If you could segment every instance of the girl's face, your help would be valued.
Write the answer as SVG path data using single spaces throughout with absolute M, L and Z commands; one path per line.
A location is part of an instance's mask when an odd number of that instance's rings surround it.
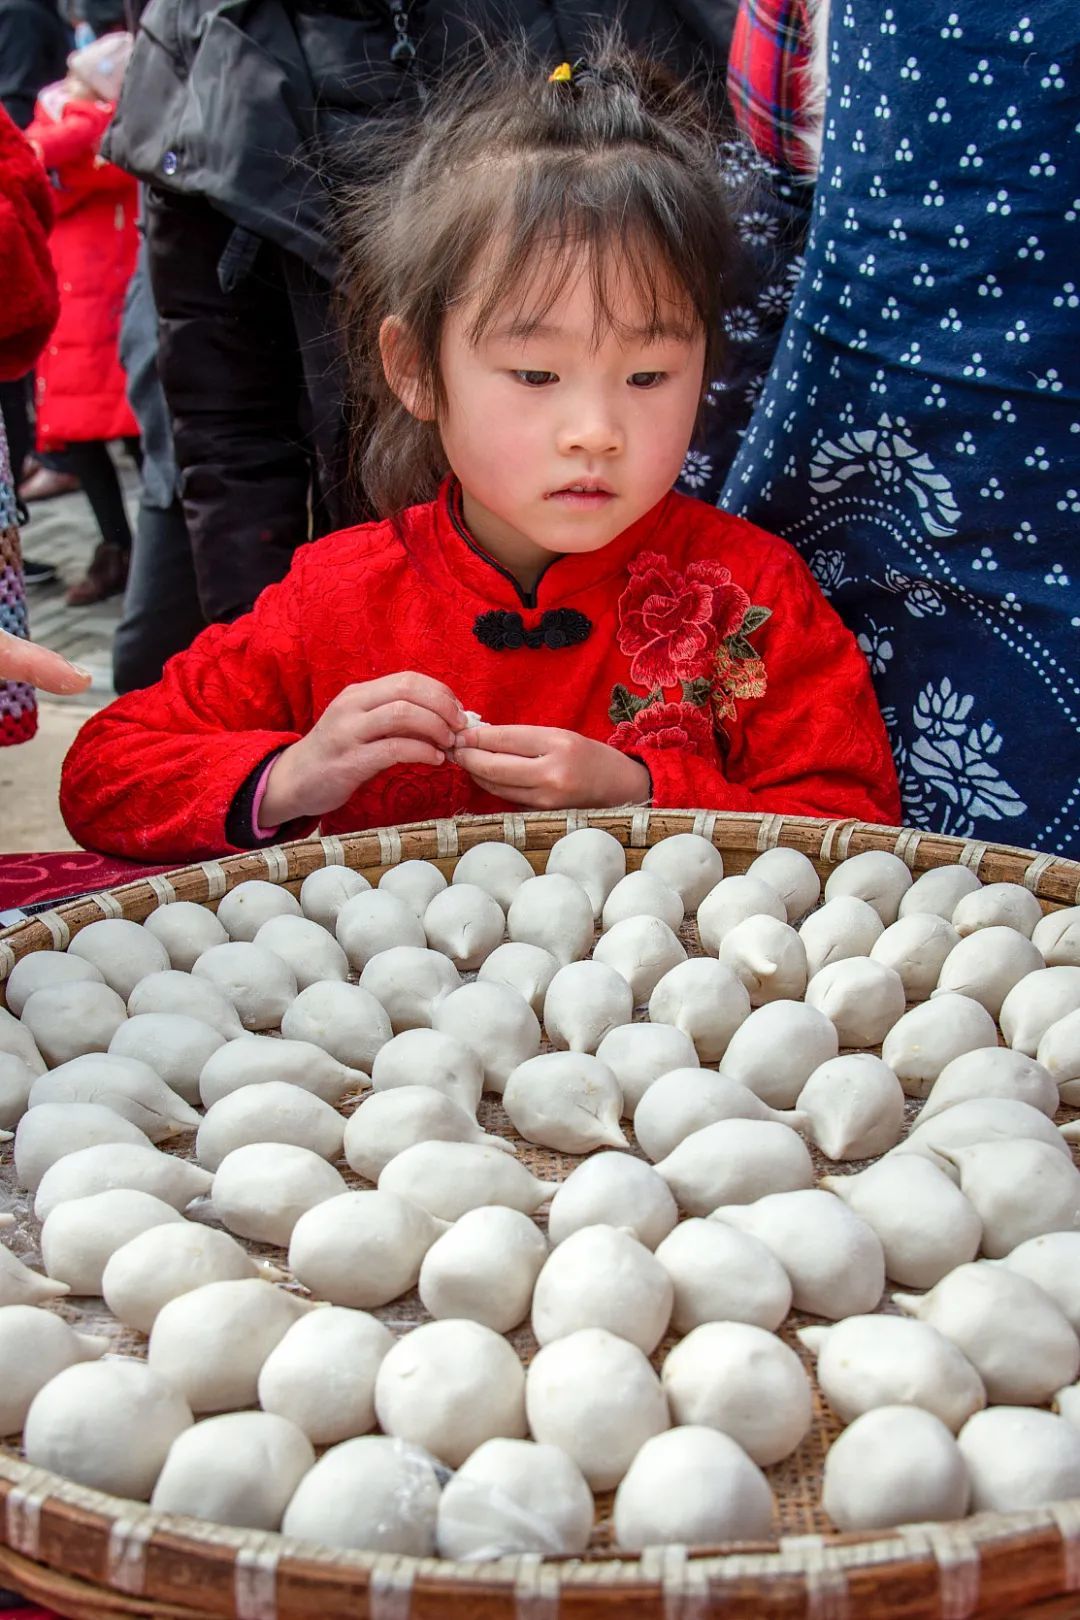
M 670 490 L 681 469 L 701 399 L 706 343 L 682 304 L 670 302 L 670 325 L 659 338 L 648 335 L 648 314 L 629 277 L 612 267 L 609 299 L 618 322 L 598 331 L 588 268 L 583 261 L 534 332 L 524 329 L 518 310 L 530 310 L 530 289 L 498 316 L 478 343 L 469 337 L 472 308 L 468 301 L 451 311 L 444 324 L 440 361 L 446 404 L 438 425 L 447 460 L 462 485 L 465 520 L 476 539 L 524 583 L 531 583 L 552 555 L 599 551 L 654 506 Z M 541 293 L 545 269 L 540 265 L 533 286 Z

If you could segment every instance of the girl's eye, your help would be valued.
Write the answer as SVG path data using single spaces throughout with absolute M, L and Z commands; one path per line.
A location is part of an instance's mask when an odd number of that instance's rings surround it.
M 638 372 L 631 375 L 628 380 L 632 387 L 640 389 L 649 389 L 657 387 L 665 378 L 666 374 L 662 372 Z
M 516 378 L 528 387 L 541 387 L 558 380 L 556 375 L 550 371 L 532 370 L 519 370 L 514 373 Z

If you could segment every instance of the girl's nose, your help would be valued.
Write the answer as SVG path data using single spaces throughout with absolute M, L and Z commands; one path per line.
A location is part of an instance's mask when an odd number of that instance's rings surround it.
M 622 429 L 609 412 L 599 409 L 594 411 L 576 413 L 572 422 L 568 422 L 559 432 L 559 447 L 562 453 L 607 456 L 619 453 L 625 447 Z

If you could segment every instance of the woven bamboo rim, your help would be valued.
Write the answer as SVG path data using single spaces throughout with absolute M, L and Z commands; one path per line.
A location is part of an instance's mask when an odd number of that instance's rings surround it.
M 0 1448 L 0 1577 L 73 1620 L 139 1615 L 147 1620 L 358 1620 L 574 1620 L 600 1612 L 628 1620 L 706 1620 L 719 1615 L 761 1620 L 856 1620 L 888 1613 L 904 1620 L 963 1620 L 976 1615 L 1080 1616 L 1080 1579 L 1080 1500 L 1015 1514 L 982 1513 L 958 1522 L 867 1533 L 803 1535 L 715 1550 L 653 1549 L 634 1559 L 605 1553 L 549 1564 L 528 1556 L 477 1564 L 323 1549 L 274 1534 L 245 1532 L 159 1512 L 70 1483 Z M 240 882 L 256 877 L 295 888 L 312 870 L 344 863 L 370 876 L 405 859 L 430 859 L 448 866 L 475 843 L 503 839 L 522 849 L 540 871 L 555 839 L 581 826 L 602 827 L 626 845 L 631 869 L 648 847 L 676 832 L 695 831 L 712 839 L 732 873 L 743 869 L 763 850 L 781 845 L 800 849 L 825 873 L 841 860 L 866 850 L 895 851 L 915 873 L 960 861 L 986 882 L 1018 882 L 1033 891 L 1047 909 L 1080 903 L 1080 863 L 1034 851 L 858 822 L 721 812 L 631 810 L 619 812 L 551 812 L 433 821 L 301 842 L 200 864 L 79 899 L 0 933 L 0 985 L 20 957 L 37 949 L 63 949 L 79 929 L 106 916 L 143 920 L 156 906 L 180 899 L 213 904 Z

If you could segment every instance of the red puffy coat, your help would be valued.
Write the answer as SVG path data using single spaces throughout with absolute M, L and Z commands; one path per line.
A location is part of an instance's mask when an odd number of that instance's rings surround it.
M 21 133 L 0 105 L 0 288 L 4 288 L 0 309 L 0 381 L 16 379 L 29 371 L 55 324 L 58 312 L 57 287 L 47 239 L 53 215 L 48 182 Z
M 119 360 L 118 343 L 125 293 L 137 256 L 137 184 L 127 173 L 97 158 L 99 143 L 114 110 L 114 103 L 63 98 L 58 87 L 50 87 L 37 104 L 33 121 L 25 133 L 56 180 L 53 198 L 56 222 L 49 242 L 62 296 L 59 321 L 37 367 L 37 444 L 40 451 L 61 449 L 67 442 L 137 435 L 138 429 L 125 396 L 125 376 Z

